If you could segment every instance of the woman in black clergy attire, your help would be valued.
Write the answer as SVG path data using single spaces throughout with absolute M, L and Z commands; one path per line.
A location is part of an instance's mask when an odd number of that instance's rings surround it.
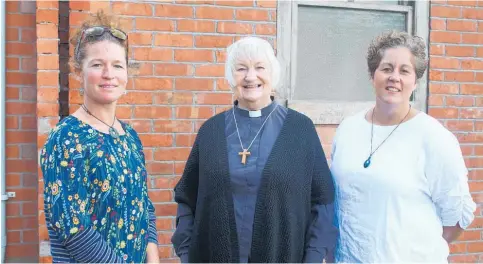
M 177 254 L 183 263 L 190 262 L 316 262 L 321 263 L 329 250 L 335 247 L 338 231 L 332 223 L 334 212 L 333 206 L 334 188 L 332 179 L 321 144 L 312 121 L 304 115 L 276 103 L 270 95 L 279 80 L 280 68 L 272 47 L 266 40 L 254 37 L 248 37 L 239 40 L 228 48 L 225 75 L 236 96 L 233 108 L 212 117 L 203 124 L 198 133 L 181 179 L 175 188 L 175 200 L 178 204 L 176 227 L 172 240 Z

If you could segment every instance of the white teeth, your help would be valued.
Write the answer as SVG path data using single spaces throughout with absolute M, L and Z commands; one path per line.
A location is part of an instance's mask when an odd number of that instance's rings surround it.
M 400 90 L 393 87 L 387 87 L 386 89 L 390 91 L 397 92 L 401 91 Z

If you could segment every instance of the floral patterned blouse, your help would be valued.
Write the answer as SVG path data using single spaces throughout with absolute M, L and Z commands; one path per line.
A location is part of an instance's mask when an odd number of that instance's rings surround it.
M 54 262 L 117 262 L 140 263 L 146 260 L 146 249 L 149 242 L 157 243 L 156 222 L 153 205 L 148 197 L 146 168 L 142 144 L 136 132 L 128 124 L 121 122 L 126 133 L 117 139 L 96 130 L 89 125 L 72 116 L 68 116 L 61 121 L 51 133 L 39 156 L 44 179 L 44 208 L 51 245 L 51 250 Z

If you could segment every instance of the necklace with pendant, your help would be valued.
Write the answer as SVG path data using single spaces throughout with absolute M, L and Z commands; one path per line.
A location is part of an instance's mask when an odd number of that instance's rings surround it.
M 245 149 L 242 143 L 239 131 L 237 124 L 235 113 L 235 107 L 233 107 L 233 116 L 235 123 L 236 129 L 240 143 L 241 147 L 243 151 L 238 153 L 239 156 L 241 156 L 241 163 L 245 165 L 247 161 L 247 155 L 248 157 L 251 153 L 248 151 L 252 145 L 263 127 L 272 114 L 278 106 L 277 104 L 272 111 L 269 114 L 263 123 L 248 147 L 248 148 Z
M 363 164 L 364 169 L 369 167 L 371 163 L 371 159 L 373 155 L 385 142 L 399 126 L 406 118 L 409 114 L 411 109 L 411 104 L 407 113 L 405 116 L 399 123 L 384 140 L 374 151 L 372 151 L 373 145 L 373 137 L 374 117 L 375 108 L 373 109 L 371 121 L 371 151 L 368 158 L 366 160 Z
M 115 117 L 112 125 L 109 125 L 100 119 L 98 118 L 90 112 L 84 104 L 83 103 L 82 107 L 86 112 L 87 113 L 98 120 L 104 124 L 109 127 L 109 133 L 114 139 L 118 139 L 119 137 L 119 132 L 114 128 L 114 124 L 117 118 Z

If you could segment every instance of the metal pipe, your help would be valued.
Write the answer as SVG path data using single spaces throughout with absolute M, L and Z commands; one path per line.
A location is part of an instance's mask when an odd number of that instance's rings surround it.
M 6 223 L 6 202 L 8 199 L 6 192 L 6 176 L 5 172 L 6 158 L 5 152 L 6 146 L 5 134 L 6 128 L 5 123 L 6 115 L 5 111 L 6 101 L 6 50 L 6 1 L 1 1 L 0 12 L 0 19 L 1 23 L 0 30 L 0 72 L 1 76 L 0 91 L 0 166 L 1 188 L 1 253 L 2 257 L 1 262 L 5 264 L 5 256 L 7 240 Z

